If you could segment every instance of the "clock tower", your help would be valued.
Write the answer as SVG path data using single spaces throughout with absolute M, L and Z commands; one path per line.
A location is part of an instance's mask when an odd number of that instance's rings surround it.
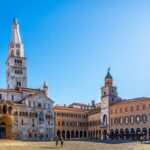
M 110 68 L 108 68 L 107 75 L 105 76 L 104 85 L 101 89 L 101 126 L 104 128 L 106 128 L 108 134 L 109 132 L 109 116 L 110 118 L 109 112 L 110 114 L 109 110 L 109 106 L 113 104 L 114 103 L 118 102 L 119 99 L 116 87 L 114 86 L 113 85 L 113 79 L 110 73 Z

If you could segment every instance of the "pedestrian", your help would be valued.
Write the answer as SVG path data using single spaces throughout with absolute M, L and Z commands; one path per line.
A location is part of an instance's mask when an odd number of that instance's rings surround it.
M 140 135 L 140 140 L 142 144 L 143 141 L 143 135 Z
M 64 141 L 63 137 L 61 137 L 61 147 L 63 147 Z
M 58 145 L 58 137 L 56 137 L 56 148 Z

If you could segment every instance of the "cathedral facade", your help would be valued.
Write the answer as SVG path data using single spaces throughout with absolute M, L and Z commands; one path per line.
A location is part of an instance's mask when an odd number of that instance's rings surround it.
M 6 62 L 7 70 L 6 69 L 7 83 L 7 89 L 0 89 L 0 139 L 5 139 L 5 138 L 9 139 L 34 140 L 53 140 L 55 132 L 54 129 L 55 125 L 54 122 L 54 118 L 53 105 L 54 101 L 48 97 L 48 85 L 45 81 L 42 89 L 36 89 L 28 88 L 27 83 L 27 71 L 26 58 L 24 55 L 24 47 L 20 37 L 19 26 L 16 17 L 13 22 L 11 39 L 8 48 L 8 58 Z

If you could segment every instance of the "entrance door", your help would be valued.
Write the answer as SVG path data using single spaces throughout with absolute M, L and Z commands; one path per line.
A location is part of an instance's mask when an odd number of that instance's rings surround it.
M 4 127 L 0 127 L 0 139 L 5 139 L 6 137 L 6 128 Z

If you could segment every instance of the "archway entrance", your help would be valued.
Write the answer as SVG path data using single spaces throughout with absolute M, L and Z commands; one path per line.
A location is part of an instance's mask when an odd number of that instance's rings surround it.
M 1 117 L 0 120 L 0 139 L 12 139 L 12 122 L 11 118 L 4 116 L 5 117 Z
M 0 139 L 5 139 L 6 137 L 6 130 L 5 126 L 4 128 L 5 124 L 3 121 L 1 124 L 0 122 Z

